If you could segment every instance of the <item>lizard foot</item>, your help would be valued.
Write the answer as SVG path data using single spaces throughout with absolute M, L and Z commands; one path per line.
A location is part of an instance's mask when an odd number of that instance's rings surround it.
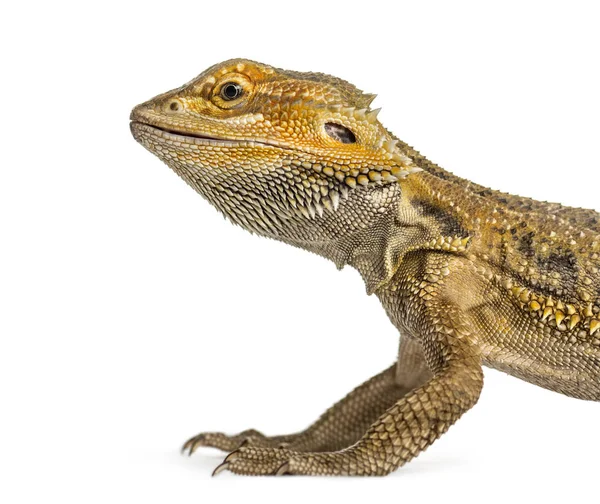
M 347 449 L 335 452 L 305 453 L 284 449 L 244 446 L 230 453 L 218 467 L 212 472 L 214 476 L 226 470 L 241 475 L 337 475 L 356 476 L 383 475 L 391 471 L 394 467 L 394 462 L 381 464 L 369 451 L 358 449 L 356 445 Z
M 201 433 L 189 439 L 182 447 L 182 453 L 187 453 L 191 456 L 197 448 L 202 446 L 211 447 L 230 452 L 246 445 L 277 448 L 282 444 L 278 437 L 270 438 L 253 429 L 249 429 L 236 435 L 228 435 L 217 432 Z
M 238 474 L 245 475 L 278 475 L 285 474 L 288 462 L 294 452 L 288 450 L 275 448 L 263 448 L 246 445 L 230 453 L 218 467 L 213 471 L 213 477 L 225 470 Z

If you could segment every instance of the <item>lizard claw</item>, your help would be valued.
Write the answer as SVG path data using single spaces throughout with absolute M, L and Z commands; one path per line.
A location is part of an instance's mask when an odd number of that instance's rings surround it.
M 226 470 L 229 465 L 229 463 L 228 461 L 224 461 L 224 462 L 217 466 L 214 470 L 212 474 L 213 477 L 216 476 L 223 471 Z
M 285 461 L 273 474 L 276 476 L 289 475 L 291 474 L 289 470 L 289 461 Z
M 258 448 L 250 446 L 235 450 L 226 456 L 222 464 L 215 469 L 213 475 L 217 475 L 225 469 L 236 474 L 249 475 L 277 475 L 292 474 L 289 464 L 289 459 L 292 452 L 284 452 L 275 448 Z
M 240 450 L 238 449 L 232 452 L 225 457 L 224 462 L 228 463 L 240 457 Z
M 265 436 L 259 432 L 253 429 L 249 429 L 236 435 L 229 435 L 219 432 L 209 432 L 201 433 L 191 438 L 183 444 L 181 450 L 182 454 L 187 452 L 190 456 L 200 447 L 213 447 L 228 452 L 243 446 L 254 445 L 259 445 L 267 442 Z
M 184 455 L 189 443 L 189 441 L 186 441 L 181 448 L 180 451 L 181 454 Z
M 189 457 L 192 453 L 192 447 L 194 446 L 195 442 L 195 438 L 192 438 L 185 442 L 181 448 L 181 454 L 184 455 L 189 448 L 188 455 Z
M 191 456 L 195 451 L 197 447 L 201 440 L 200 436 L 195 438 L 193 438 L 184 445 L 185 450 L 185 446 L 189 444 L 189 447 L 188 456 Z
M 194 452 L 199 444 L 203 441 L 204 437 L 202 434 L 197 436 L 193 437 L 186 441 L 183 445 L 181 449 L 181 454 L 185 454 L 187 450 L 189 456 L 191 456 Z

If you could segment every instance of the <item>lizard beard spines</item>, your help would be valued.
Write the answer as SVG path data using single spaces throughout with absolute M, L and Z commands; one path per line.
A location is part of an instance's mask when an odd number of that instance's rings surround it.
M 260 222 L 261 227 L 268 226 L 271 233 L 280 236 L 295 227 L 302 228 L 306 220 L 318 220 L 336 212 L 339 208 L 342 201 L 348 199 L 349 193 L 339 182 L 325 177 L 318 178 L 312 175 L 309 165 L 297 165 L 293 164 L 273 170 L 268 170 L 244 180 L 228 181 L 238 187 L 233 193 L 244 190 L 242 185 L 250 179 L 258 194 L 250 199 L 255 203 L 248 211 L 243 204 L 241 210 L 246 219 L 256 223 Z M 231 207 L 228 212 L 238 213 L 238 208 Z M 220 190 L 231 197 L 232 191 L 224 191 L 222 186 Z

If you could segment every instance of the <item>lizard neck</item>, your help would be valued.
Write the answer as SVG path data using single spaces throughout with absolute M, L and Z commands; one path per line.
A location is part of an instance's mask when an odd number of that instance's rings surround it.
M 344 233 L 336 239 L 302 245 L 302 247 L 332 260 L 341 270 L 346 264 L 358 270 L 366 284 L 367 293 L 372 294 L 385 287 L 393 277 L 406 255 L 416 251 L 429 250 L 439 250 L 451 253 L 460 253 L 465 251 L 470 235 L 461 209 L 443 196 L 454 183 L 446 181 L 426 172 L 410 175 L 410 176 L 396 185 L 394 195 L 389 204 L 378 209 L 368 224 L 349 233 Z M 354 202 L 352 208 L 364 206 L 363 202 Z

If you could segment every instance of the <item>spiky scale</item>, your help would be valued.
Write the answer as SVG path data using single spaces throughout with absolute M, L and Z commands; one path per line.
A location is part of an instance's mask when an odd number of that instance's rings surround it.
M 391 174 L 398 178 L 399 179 L 403 179 L 407 177 L 409 173 L 408 172 L 408 171 L 403 168 L 399 167 L 392 167 L 391 170 Z
M 383 170 L 381 173 L 382 179 L 387 182 L 396 182 L 398 179 L 388 171 L 387 170 Z
M 337 210 L 339 206 L 339 196 L 337 192 L 335 191 L 330 191 L 329 196 L 334 210 Z
M 370 180 L 375 182 L 383 180 L 382 179 L 382 175 L 378 172 L 373 170 L 368 173 L 368 176 Z
M 363 96 L 363 98 L 365 105 L 370 106 L 377 96 L 377 94 L 369 93 L 364 93 Z
M 383 144 L 383 148 L 390 153 L 394 152 L 398 143 L 398 140 L 394 139 L 387 139 L 389 140 L 385 140 Z
M 527 289 L 523 289 L 519 296 L 520 301 L 524 302 L 525 303 L 529 301 L 531 296 L 531 292 Z
M 311 216 L 306 207 L 302 205 L 298 205 L 297 208 L 303 216 L 310 220 Z
M 368 177 L 364 175 L 359 175 L 356 180 L 357 180 L 358 184 L 365 186 L 368 185 L 369 181 Z
M 377 121 L 377 117 L 381 110 L 381 108 L 377 108 L 370 111 L 366 113 L 366 118 L 369 122 L 373 124 Z
M 363 108 L 364 109 L 356 109 L 353 114 L 356 119 L 361 120 L 365 120 L 367 119 L 366 112 L 367 114 L 367 109 Z
M 525 290 L 525 288 L 521 286 L 515 286 L 511 288 L 511 291 L 514 296 L 518 298 L 523 290 Z
M 579 315 L 577 314 L 572 314 L 570 317 L 568 326 L 570 330 L 574 328 L 580 321 L 581 319 Z

